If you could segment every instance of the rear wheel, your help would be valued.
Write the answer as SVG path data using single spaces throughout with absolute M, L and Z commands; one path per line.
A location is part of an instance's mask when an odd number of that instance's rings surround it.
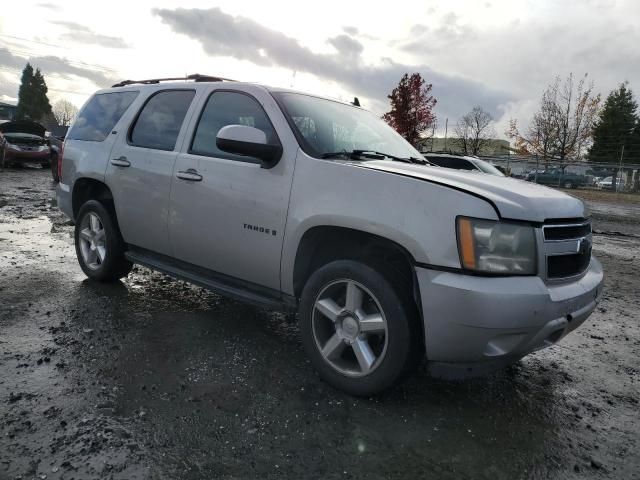
M 574 188 L 574 186 L 572 182 L 566 181 L 568 182 L 564 182 L 564 187 L 565 189 L 569 189 Z
M 133 265 L 124 257 L 125 247 L 113 215 L 103 204 L 94 200 L 87 202 L 81 207 L 77 217 L 75 229 L 75 244 L 78 261 L 83 271 L 89 278 L 103 282 L 115 281 L 126 276 L 130 271 Z
M 416 351 L 420 346 L 415 309 L 409 300 L 398 294 L 385 275 L 362 263 L 349 260 L 339 260 L 327 264 L 312 274 L 303 290 L 300 307 L 300 328 L 304 347 L 311 361 L 323 379 L 334 387 L 355 395 L 369 395 L 377 393 L 393 384 L 417 360 Z

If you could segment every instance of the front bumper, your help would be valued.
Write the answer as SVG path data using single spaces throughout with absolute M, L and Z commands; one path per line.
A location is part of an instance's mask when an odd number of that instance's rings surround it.
M 602 289 L 603 273 L 601 264 L 592 256 L 589 268 L 581 278 L 567 283 L 555 284 L 545 284 L 540 277 L 484 277 L 464 275 L 416 267 L 421 295 L 424 323 L 426 353 L 432 375 L 453 378 L 483 374 L 514 362 L 531 352 L 554 344 L 585 321 L 596 307 Z
M 11 149 L 5 149 L 5 162 L 19 163 L 42 163 L 50 161 L 51 154 L 50 150 L 40 151 L 42 152 L 32 151 L 19 151 Z

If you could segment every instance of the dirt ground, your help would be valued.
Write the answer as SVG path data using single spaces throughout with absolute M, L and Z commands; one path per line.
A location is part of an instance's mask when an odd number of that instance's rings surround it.
M 586 323 L 557 346 L 529 356 L 511 368 L 488 377 L 460 382 L 430 380 L 423 368 L 395 388 L 373 399 L 356 399 L 331 389 L 317 378 L 302 351 L 294 319 L 232 301 L 139 267 L 123 282 L 107 286 L 95 284 L 85 279 L 75 259 L 71 225 L 54 206 L 49 171 L 25 168 L 0 171 L 0 479 L 172 478 L 191 479 L 303 478 L 318 479 L 380 478 L 507 479 L 534 478 L 640 478 L 640 287 L 640 204 L 612 204 L 596 199 L 588 201 L 594 215 L 594 250 L 606 269 L 606 288 L 602 303 Z

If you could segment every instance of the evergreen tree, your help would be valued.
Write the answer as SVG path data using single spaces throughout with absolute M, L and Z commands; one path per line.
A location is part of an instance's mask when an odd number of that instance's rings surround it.
M 638 121 L 637 112 L 637 104 L 633 98 L 633 94 L 625 81 L 618 89 L 611 92 L 607 98 L 593 132 L 593 144 L 589 152 L 589 159 L 594 162 L 619 163 L 623 145 L 625 146 L 625 154 L 622 160 L 628 163 L 633 162 L 632 154 L 634 150 L 632 137 Z
M 19 120 L 30 117 L 29 113 L 32 111 L 33 97 L 32 90 L 34 71 L 30 63 L 28 63 L 23 70 L 18 95 L 18 102 L 15 120 Z
M 34 121 L 40 121 L 52 112 L 51 105 L 47 96 L 48 88 L 42 74 L 39 69 L 33 70 L 33 68 L 28 62 L 22 73 L 21 84 L 19 88 L 16 119 L 30 119 Z

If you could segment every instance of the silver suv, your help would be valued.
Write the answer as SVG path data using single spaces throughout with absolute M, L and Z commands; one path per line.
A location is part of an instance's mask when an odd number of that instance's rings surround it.
M 513 179 L 430 166 L 423 156 L 376 116 L 356 106 L 297 92 L 195 75 L 190 81 L 156 81 L 124 82 L 90 97 L 67 136 L 59 168 L 58 205 L 75 223 L 75 243 L 79 264 L 88 277 L 105 283 L 127 276 L 134 262 L 224 294 L 268 307 L 298 310 L 302 343 L 317 372 L 331 385 L 355 395 L 369 395 L 386 388 L 425 357 L 431 374 L 446 377 L 475 375 L 515 362 L 526 354 L 554 344 L 586 320 L 597 305 L 603 279 L 601 265 L 591 254 L 591 228 L 583 202 L 558 191 Z

